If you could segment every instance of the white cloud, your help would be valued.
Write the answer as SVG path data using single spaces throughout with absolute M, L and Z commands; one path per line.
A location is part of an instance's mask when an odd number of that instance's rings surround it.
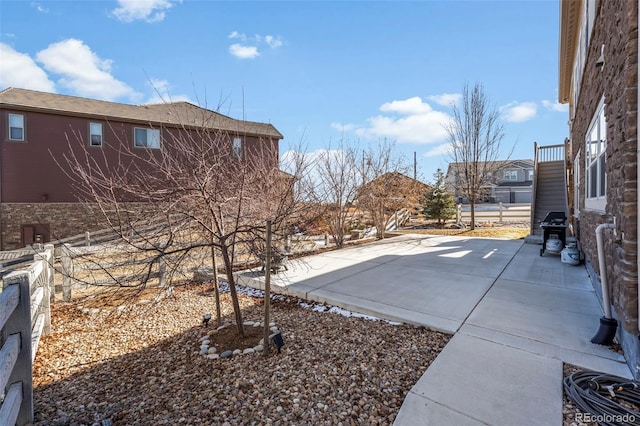
M 448 107 L 458 104 L 463 95 L 457 94 L 443 93 L 445 94 L 429 96 L 428 99 L 435 102 L 440 105 Z
M 266 43 L 272 48 L 277 48 L 281 46 L 282 46 L 283 42 L 282 41 L 279 37 L 275 37 L 271 35 L 266 35 L 264 38 L 265 43 Z
M 151 78 L 147 85 L 153 90 L 154 94 L 143 103 L 150 104 L 156 104 L 170 102 L 179 102 L 183 101 L 186 102 L 193 103 L 187 95 L 181 94 L 171 94 L 170 91 L 171 87 L 168 81 L 164 80 Z
M 260 55 L 259 46 L 261 45 L 265 45 L 273 49 L 279 48 L 283 45 L 283 41 L 279 36 L 267 35 L 263 36 L 259 34 L 255 34 L 254 36 L 247 36 L 246 34 L 236 31 L 232 31 L 227 37 L 228 39 L 240 41 L 242 43 L 234 43 L 229 48 L 229 52 L 234 56 L 241 59 L 252 59 Z
M 508 104 L 500 107 L 499 109 L 505 121 L 515 123 L 527 121 L 535 117 L 537 113 L 537 105 L 532 102 L 524 102 L 520 103 L 516 102 L 512 102 Z
M 165 16 L 165 11 L 171 8 L 174 2 L 167 0 L 118 0 L 118 7 L 112 11 L 113 15 L 122 22 L 129 23 L 138 20 L 142 20 L 149 23 L 158 22 L 164 20 Z
M 238 39 L 242 41 L 246 41 L 247 38 L 246 35 L 237 31 L 234 31 L 230 33 L 228 37 L 230 39 Z
M 6 44 L 0 42 L 0 57 L 3 59 L 0 62 L 0 88 L 14 87 L 49 92 L 54 92 L 55 88 L 54 84 L 48 77 L 45 71 L 36 64 L 36 63 L 29 55 L 15 51 L 13 48 Z
M 399 143 L 408 143 L 427 144 L 441 141 L 447 137 L 447 133 L 443 125 L 451 118 L 448 114 L 435 110 L 418 96 L 404 100 L 398 100 L 386 103 L 381 106 L 380 110 L 389 114 L 372 117 L 368 119 L 369 127 L 356 129 L 356 133 L 360 136 L 367 137 L 380 137 L 393 139 Z
M 41 63 L 48 72 L 60 75 L 57 83 L 73 91 L 82 96 L 106 100 L 113 100 L 125 96 L 131 97 L 136 94 L 128 85 L 116 79 L 111 73 L 112 61 L 99 58 L 90 48 L 81 41 L 76 39 L 69 39 L 50 45 L 36 54 L 37 61 Z
M 31 2 L 30 6 L 36 8 L 37 11 L 43 13 L 48 13 L 49 11 L 49 9 L 44 7 L 41 3 L 35 2 Z
M 395 100 L 391 102 L 384 103 L 379 109 L 383 112 L 395 112 L 401 114 L 407 114 L 409 115 L 427 113 L 433 110 L 432 109 L 431 106 L 423 102 L 420 97 L 414 97 L 404 100 Z
M 355 130 L 358 126 L 354 124 L 348 124 L 350 123 L 345 124 L 341 123 L 335 123 L 335 122 L 330 124 L 330 127 L 341 132 L 349 132 Z
M 542 103 L 544 107 L 550 110 L 558 112 L 568 112 L 569 108 L 569 104 L 562 104 L 556 101 L 543 100 Z
M 260 55 L 257 46 L 248 46 L 236 43 L 229 46 L 229 52 L 234 56 L 241 59 L 253 59 Z
M 448 154 L 450 153 L 451 145 L 447 143 L 445 143 L 437 146 L 431 149 L 424 154 L 424 157 L 435 157 L 443 155 Z

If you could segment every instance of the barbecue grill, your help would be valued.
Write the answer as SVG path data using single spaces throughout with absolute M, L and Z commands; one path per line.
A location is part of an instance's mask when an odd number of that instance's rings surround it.
M 560 253 L 566 243 L 566 230 L 567 226 L 565 213 L 561 211 L 555 211 L 548 213 L 540 224 L 540 226 L 543 232 L 543 242 L 542 247 L 540 250 L 540 257 L 544 254 L 545 250 L 551 253 Z M 552 247 L 547 248 L 547 244 L 550 240 L 559 240 L 559 244 L 555 247 L 551 248 Z M 551 242 L 549 245 L 552 246 Z

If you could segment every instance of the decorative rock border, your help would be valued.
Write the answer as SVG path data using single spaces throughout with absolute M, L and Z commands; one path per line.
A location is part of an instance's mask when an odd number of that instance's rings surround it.
M 199 338 L 200 348 L 198 355 L 211 359 L 226 359 L 238 355 L 247 355 L 255 353 L 261 353 L 264 348 L 264 338 L 260 339 L 259 345 L 243 349 L 227 350 L 219 354 L 218 355 L 216 346 L 211 346 L 211 337 L 221 330 L 237 325 L 234 323 L 227 323 L 210 331 L 207 334 Z M 244 321 L 243 324 L 246 327 L 264 327 L 264 323 L 259 321 Z M 280 331 L 274 322 L 270 322 L 269 325 L 271 333 L 277 333 Z

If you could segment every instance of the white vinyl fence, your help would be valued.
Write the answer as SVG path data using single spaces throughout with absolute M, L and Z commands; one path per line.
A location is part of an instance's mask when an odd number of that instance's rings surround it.
M 0 410 L 0 425 L 24 425 L 33 422 L 33 388 L 32 369 L 41 334 L 50 333 L 50 299 L 53 282 L 53 245 L 46 245 L 44 250 L 40 250 L 35 254 L 33 263 L 25 269 L 11 272 L 2 278 L 2 291 L 0 295 L 0 328 L 2 332 L 0 355 L 0 394 L 4 396 Z
M 475 205 L 475 223 L 498 223 L 521 222 L 525 222 L 529 223 L 531 219 L 531 203 L 506 203 L 490 204 L 483 203 Z M 457 207 L 457 223 L 471 223 L 471 215 L 470 206 L 459 204 Z

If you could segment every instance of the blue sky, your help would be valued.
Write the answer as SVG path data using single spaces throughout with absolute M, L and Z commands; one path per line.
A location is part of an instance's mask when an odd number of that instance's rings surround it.
M 341 139 L 365 147 L 385 138 L 396 142 L 396 149 L 411 163 L 416 152 L 419 178 L 430 182 L 437 167 L 446 168 L 448 161 L 441 153 L 448 143 L 443 124 L 451 114 L 450 104 L 457 100 L 465 84 L 481 83 L 494 108 L 499 110 L 505 126 L 504 151 L 515 145 L 513 159 L 533 158 L 533 142 L 545 145 L 562 143 L 568 134 L 566 105 L 558 105 L 558 1 L 323 1 L 200 1 L 142 0 L 98 1 L 5 1 L 0 2 L 0 88 L 18 87 L 133 104 L 186 100 L 237 118 L 272 123 L 284 136 L 281 152 L 302 142 L 309 152 L 336 146 Z

